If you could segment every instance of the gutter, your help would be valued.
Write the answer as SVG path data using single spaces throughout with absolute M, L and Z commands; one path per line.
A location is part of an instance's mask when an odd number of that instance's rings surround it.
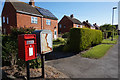
M 41 29 L 43 29 L 43 16 L 41 15 L 30 13 L 22 11 L 16 10 L 16 12 L 26 14 L 30 15 L 37 16 L 41 17 Z
M 42 15 L 35 14 L 22 11 L 16 10 L 16 12 L 17 12 L 30 15 L 36 16 L 43 17 Z

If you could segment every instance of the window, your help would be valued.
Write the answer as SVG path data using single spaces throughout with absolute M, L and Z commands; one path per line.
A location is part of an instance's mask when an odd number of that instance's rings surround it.
M 47 18 L 46 23 L 47 25 L 51 25 L 51 20 L 48 20 Z
M 77 24 L 76 27 L 79 27 Z
M 82 28 L 82 25 L 80 25 L 80 28 Z
M 65 28 L 66 28 L 65 24 L 64 27 Z
M 7 16 L 7 24 L 9 24 L 9 20 Z
M 33 23 L 37 24 L 37 17 L 31 17 L 31 23 Z
M 5 23 L 5 17 L 3 17 L 3 23 Z
M 63 27 L 61 26 L 63 25 L 59 24 L 59 28 Z

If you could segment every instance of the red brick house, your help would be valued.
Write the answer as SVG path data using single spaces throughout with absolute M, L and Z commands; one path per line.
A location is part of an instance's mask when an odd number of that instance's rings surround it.
M 58 35 L 58 23 L 57 19 L 58 20 L 49 10 L 45 9 L 35 6 L 35 4 L 34 0 L 30 0 L 29 4 L 23 2 L 17 1 L 18 2 L 13 2 L 10 0 L 6 0 L 2 13 L 2 33 L 5 34 L 9 34 L 10 32 L 10 26 L 16 27 L 20 28 L 18 27 L 33 27 L 37 30 L 46 29 L 51 30 L 53 34 L 53 38 L 55 38 L 56 39 Z
M 87 19 L 86 21 L 82 21 L 84 22 L 82 23 L 84 28 L 96 29 L 95 28 L 95 26 L 91 25 L 88 21 Z
M 94 26 L 96 30 L 99 30 L 100 28 L 96 23 L 92 25 Z
M 59 21 L 58 26 L 58 32 L 61 33 L 69 32 L 70 30 L 70 28 L 77 27 L 83 28 L 82 27 L 82 23 L 77 19 L 73 17 L 73 13 L 72 15 L 69 16 L 71 17 L 64 15 L 64 17 Z

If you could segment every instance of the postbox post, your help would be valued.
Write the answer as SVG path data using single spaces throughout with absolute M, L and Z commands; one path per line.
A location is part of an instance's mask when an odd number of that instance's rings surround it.
M 26 61 L 27 71 L 27 80 L 30 80 L 30 72 L 29 65 L 29 61 Z
M 36 35 L 34 34 L 20 34 L 22 35 L 18 35 L 18 57 L 23 60 L 26 61 L 27 71 L 27 80 L 30 80 L 30 73 L 29 68 L 30 68 L 29 64 L 29 60 L 31 60 L 36 59 L 37 55 L 36 57 L 37 52 L 37 48 L 36 39 Z
M 45 74 L 44 65 L 45 56 L 43 56 L 47 53 L 52 52 L 53 48 L 52 47 L 52 36 L 53 38 L 52 33 L 50 30 L 37 30 L 31 33 L 36 34 L 37 42 L 37 54 L 38 52 L 41 56 L 41 61 L 42 67 L 41 65 L 42 70 L 42 74 L 41 78 L 45 78 Z
M 41 65 L 42 71 L 42 76 L 40 77 L 45 78 L 44 67 L 44 61 L 45 59 L 44 54 L 41 54 L 41 59 L 42 67 Z

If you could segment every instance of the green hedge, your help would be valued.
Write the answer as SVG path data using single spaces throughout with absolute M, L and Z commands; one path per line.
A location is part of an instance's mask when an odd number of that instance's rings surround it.
M 70 46 L 70 50 L 76 52 L 78 52 L 89 48 L 90 47 L 101 43 L 102 39 L 102 32 L 100 30 L 96 30 L 83 28 L 72 28 L 70 31 L 70 40 L 69 38 L 70 42 L 69 44 Z

